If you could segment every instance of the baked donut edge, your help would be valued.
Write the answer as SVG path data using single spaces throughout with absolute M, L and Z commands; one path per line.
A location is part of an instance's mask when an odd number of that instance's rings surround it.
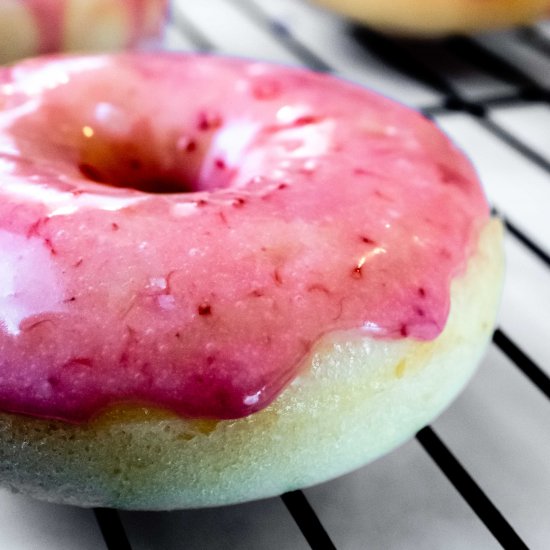
M 216 506 L 264 498 L 323 482 L 355 469 L 393 450 L 440 414 L 470 379 L 486 348 L 493 331 L 503 280 L 502 224 L 495 218 L 485 224 L 465 272 L 453 280 L 451 288 L 451 310 L 445 330 L 433 341 L 375 339 L 353 331 L 328 334 L 319 341 L 302 365 L 300 376 L 267 408 L 241 420 L 184 420 L 168 412 L 142 407 L 126 405 L 113 408 L 88 424 L 76 425 L 7 413 L 0 413 L 0 486 L 47 501 L 84 506 L 104 506 L 128 509 L 161 510 Z

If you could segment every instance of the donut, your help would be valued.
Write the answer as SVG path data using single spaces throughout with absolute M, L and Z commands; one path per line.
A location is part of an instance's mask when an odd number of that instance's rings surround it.
M 424 0 L 417 2 L 413 0 L 400 0 L 392 2 L 379 2 L 375 0 L 314 0 L 317 4 L 336 11 L 361 23 L 375 27 L 385 31 L 402 35 L 434 37 L 456 33 L 473 33 L 481 31 L 500 29 L 515 25 L 527 24 L 550 13 L 550 0 Z
M 3 0 L 0 4 L 0 63 L 6 63 L 33 55 L 63 51 L 90 51 L 113 50 L 147 44 L 160 36 L 167 6 L 167 0 Z
M 471 164 L 428 119 L 410 109 L 335 77 L 296 68 L 207 55 L 124 53 L 87 56 L 58 56 L 30 59 L 0 71 L 0 484 L 41 499 L 71 504 L 153 510 L 222 505 L 271 496 L 324 481 L 359 467 L 398 446 L 442 411 L 470 378 L 491 336 L 502 280 L 502 228 L 492 216 Z

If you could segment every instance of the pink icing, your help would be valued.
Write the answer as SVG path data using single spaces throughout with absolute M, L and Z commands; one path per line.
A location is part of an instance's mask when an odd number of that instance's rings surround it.
M 65 22 L 66 6 L 68 2 L 78 2 L 83 0 L 21 0 L 34 16 L 39 33 L 38 53 L 58 52 L 63 49 L 62 43 L 63 29 Z M 166 10 L 167 0 L 109 0 L 124 6 L 128 13 L 129 27 L 129 39 L 126 46 L 131 47 L 136 46 L 141 40 L 150 38 L 160 31 L 161 19 L 160 15 Z M 156 28 L 150 26 L 144 17 L 148 6 L 154 4 L 159 15 Z M 97 9 L 97 19 L 101 21 L 101 4 Z M 93 20 L 90 24 L 94 24 Z
M 111 404 L 126 402 L 163 406 L 187 417 L 239 418 L 267 406 L 298 373 L 301 361 L 319 337 L 332 331 L 355 329 L 371 337 L 433 339 L 440 333 L 448 316 L 450 279 L 462 271 L 480 227 L 489 215 L 487 205 L 471 165 L 428 120 L 400 105 L 329 76 L 258 63 L 199 56 L 122 56 L 33 60 L 0 72 L 0 409 L 81 422 Z

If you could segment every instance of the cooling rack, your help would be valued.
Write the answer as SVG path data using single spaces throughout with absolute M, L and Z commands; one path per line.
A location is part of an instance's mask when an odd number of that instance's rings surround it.
M 390 38 L 298 0 L 214 0 L 191 2 L 174 0 L 165 47 L 174 50 L 220 52 L 306 66 L 355 81 L 420 110 L 443 128 L 469 155 L 480 174 L 494 209 L 504 220 L 506 228 L 507 277 L 499 323 L 483 365 L 464 393 L 440 418 L 399 449 L 363 469 L 330 482 L 263 501 L 224 508 L 163 513 L 140 513 L 101 509 L 85 510 L 43 503 L 0 491 L 0 548 L 10 550 L 117 549 L 334 549 L 433 549 L 550 548 L 550 26 L 549 22 L 501 32 L 423 42 Z

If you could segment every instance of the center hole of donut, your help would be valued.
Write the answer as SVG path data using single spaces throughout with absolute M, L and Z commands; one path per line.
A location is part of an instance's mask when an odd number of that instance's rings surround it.
M 123 139 L 115 139 L 111 136 L 106 137 L 90 127 L 83 127 L 83 138 L 78 161 L 78 169 L 85 179 L 108 186 L 133 189 L 144 192 L 158 194 L 189 193 L 201 190 L 200 177 L 208 143 L 200 144 L 194 141 L 175 136 L 166 136 L 161 142 L 146 129 Z
M 188 193 L 198 190 L 185 178 L 180 175 L 165 171 L 144 161 L 140 157 L 131 156 L 126 158 L 120 158 L 116 165 L 109 166 L 83 161 L 79 163 L 78 167 L 81 173 L 85 178 L 94 182 L 114 187 L 129 188 L 149 193 L 159 194 Z

